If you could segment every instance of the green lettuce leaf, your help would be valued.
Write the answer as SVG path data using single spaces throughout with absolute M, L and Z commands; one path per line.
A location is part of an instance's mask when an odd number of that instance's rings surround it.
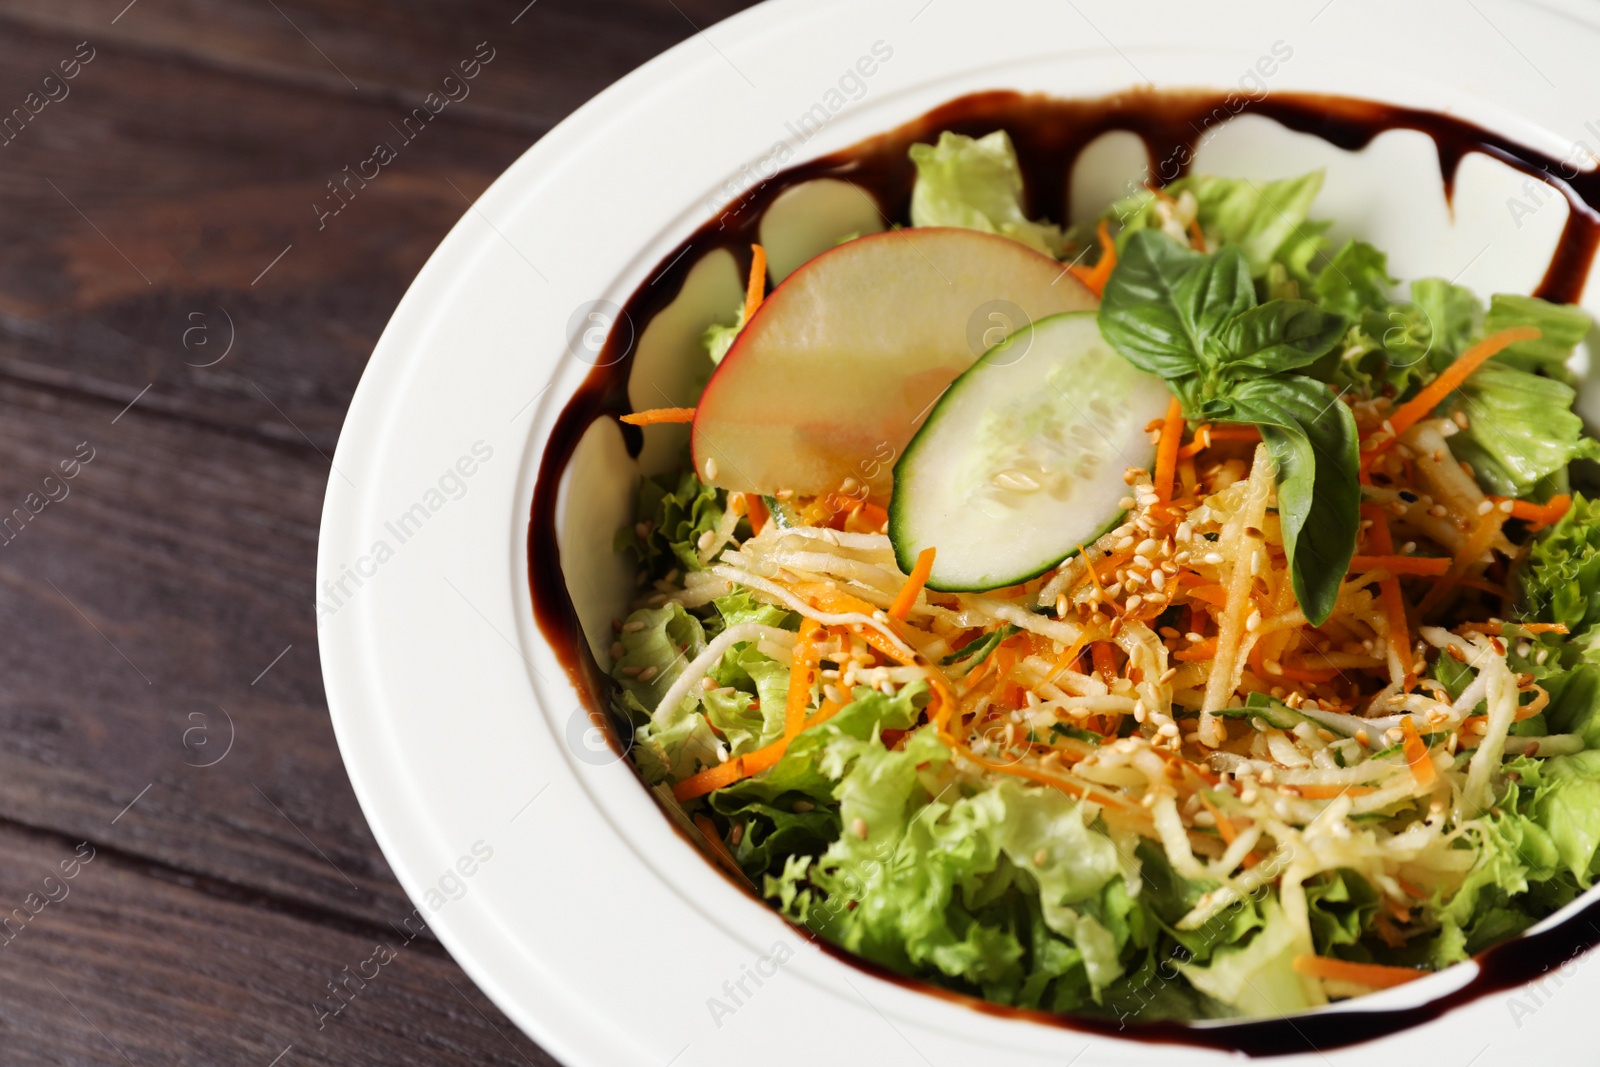
M 1244 944 L 1219 950 L 1207 964 L 1181 964 L 1178 968 L 1194 987 L 1206 995 L 1232 1007 L 1239 1014 L 1251 1017 L 1272 1017 L 1300 1011 L 1315 1006 L 1315 1002 L 1307 992 L 1305 983 L 1293 969 L 1292 958 L 1308 949 L 1276 900 L 1269 896 L 1261 904 L 1263 927 Z
M 1495 357 L 1498 362 L 1529 371 L 1536 371 L 1571 382 L 1574 378 L 1565 365 L 1577 344 L 1583 340 L 1594 324 L 1590 315 L 1580 307 L 1554 304 L 1535 297 L 1509 294 L 1497 294 L 1492 297 L 1483 325 L 1485 334 L 1511 327 L 1527 325 L 1539 328 L 1542 336 L 1535 340 L 1516 342 Z
M 1412 303 L 1420 312 L 1425 323 L 1426 337 L 1430 353 L 1438 353 L 1439 357 L 1434 363 L 1434 370 L 1440 369 L 1462 353 L 1480 331 L 1483 309 L 1476 295 L 1466 288 L 1438 278 L 1426 278 L 1412 282 L 1410 288 Z
M 1350 239 L 1317 275 L 1313 289 L 1316 298 L 1322 307 L 1353 320 L 1372 310 L 1380 311 L 1388 307 L 1390 292 L 1396 281 L 1387 274 L 1387 257 L 1383 252 L 1364 242 Z
M 1029 220 L 1023 209 L 1024 190 L 1021 169 L 1007 132 L 999 130 L 977 139 L 945 131 L 936 144 L 914 144 L 909 152 L 917 171 L 909 208 L 913 226 L 952 226 L 1003 235 L 1059 259 L 1064 246 L 1062 230 L 1049 222 Z
M 1580 494 L 1574 496 L 1571 508 L 1563 518 L 1533 542 L 1521 578 L 1523 599 L 1529 615 L 1541 621 L 1563 623 L 1574 637 L 1580 637 L 1600 620 L 1600 502 L 1588 500 Z
M 697 541 L 702 533 L 717 528 L 725 508 L 725 492 L 702 482 L 692 470 L 676 476 L 660 475 L 641 479 L 635 513 L 642 525 L 624 527 L 615 536 L 614 549 L 635 559 L 651 579 L 660 578 L 672 569 L 699 570 Z
M 1263 278 L 1275 262 L 1283 266 L 1288 277 L 1309 283 L 1309 264 L 1324 249 L 1327 224 L 1309 221 L 1309 211 L 1323 184 L 1323 173 L 1318 171 L 1296 178 L 1260 183 L 1248 179 L 1193 174 L 1168 184 L 1162 192 L 1176 199 L 1189 192 L 1196 198 L 1198 223 L 1209 240 L 1239 248 L 1253 277 Z M 1120 250 L 1131 233 L 1156 225 L 1156 197 L 1146 191 L 1109 209 L 1124 225 L 1118 240 Z
M 1595 458 L 1600 444 L 1585 436 L 1582 420 L 1572 411 L 1576 390 L 1560 381 L 1502 363 L 1499 356 L 1477 369 L 1462 385 L 1447 406 L 1467 414 L 1468 428 L 1450 440 L 1453 456 L 1471 465 L 1478 481 L 1489 493 L 1520 498 L 1529 495 L 1543 480 L 1563 474 L 1574 458 Z

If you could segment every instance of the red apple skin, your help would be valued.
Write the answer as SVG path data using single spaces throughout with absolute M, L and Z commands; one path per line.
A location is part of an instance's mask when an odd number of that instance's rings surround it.
M 1094 309 L 1099 301 L 1058 262 L 1007 238 L 963 228 L 913 228 L 860 237 L 814 258 L 794 272 L 766 298 L 714 372 L 697 406 L 691 445 L 697 472 L 708 482 L 736 492 L 770 493 L 786 488 L 808 496 L 836 490 L 850 477 L 868 488 L 872 498 L 889 498 L 893 465 L 932 404 L 951 381 L 1004 336 L 1032 321 L 1062 312 Z

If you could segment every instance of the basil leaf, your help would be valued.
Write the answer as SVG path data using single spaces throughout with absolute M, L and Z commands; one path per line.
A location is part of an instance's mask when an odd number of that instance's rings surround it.
M 1237 383 L 1226 398 L 1232 420 L 1257 425 L 1276 468 L 1278 512 L 1294 590 L 1302 611 L 1313 625 L 1321 625 L 1331 613 L 1354 551 L 1359 522 L 1358 446 L 1356 425 L 1349 407 L 1332 395 L 1324 383 L 1297 374 L 1268 379 L 1248 379 Z
M 1279 374 L 1309 365 L 1335 348 L 1343 338 L 1347 324 L 1341 315 L 1324 311 L 1312 302 L 1303 300 L 1274 300 L 1234 316 L 1216 338 L 1221 350 L 1224 370 L 1231 375 L 1253 377 Z
M 1211 340 L 1234 315 L 1256 305 L 1248 268 L 1239 250 L 1227 247 L 1210 256 L 1190 250 L 1158 231 L 1142 230 L 1131 235 L 1106 286 L 1098 319 L 1105 339 L 1139 368 L 1172 380 L 1204 371 L 1216 361 Z

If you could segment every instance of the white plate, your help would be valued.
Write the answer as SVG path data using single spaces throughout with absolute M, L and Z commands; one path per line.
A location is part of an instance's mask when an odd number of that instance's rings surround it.
M 419 275 L 381 339 L 353 402 L 330 480 L 319 551 L 318 610 L 325 683 L 341 750 L 367 817 L 399 879 L 454 957 L 514 1021 L 571 1066 L 764 1063 L 1129 1064 L 1223 1062 L 1223 1053 L 1103 1037 L 985 1014 L 869 975 L 814 948 L 764 906 L 735 890 L 676 834 L 627 767 L 588 746 L 576 693 L 532 622 L 525 545 L 537 458 L 554 419 L 590 367 L 568 352 L 572 327 L 597 300 L 622 304 L 676 244 L 762 170 L 783 142 L 797 161 L 845 146 L 968 91 L 1008 87 L 1087 97 L 1134 85 L 1233 87 L 1276 45 L 1293 51 L 1268 80 L 1269 89 L 1344 93 L 1451 112 L 1562 158 L 1581 142 L 1600 152 L 1597 8 L 1573 2 L 1380 3 L 1374 0 L 1198 4 L 1185 0 L 1117 4 L 1047 0 L 774 0 L 693 37 L 603 93 L 529 150 L 466 214 Z M 1521 178 L 1478 156 L 1463 166 L 1453 223 L 1439 200 L 1436 164 L 1414 134 L 1392 134 L 1355 156 L 1251 118 L 1227 127 L 1202 150 L 1201 167 L 1270 177 L 1327 162 L 1331 174 L 1319 210 L 1389 249 L 1395 274 L 1457 276 L 1480 291 L 1531 288 L 1567 209 L 1556 199 L 1518 213 Z M 1588 1044 L 1600 972 L 1579 961 L 1535 988 L 1484 998 L 1433 1023 L 1366 1046 L 1297 1056 L 1283 1062 L 1482 1064 Z M 601 443 L 568 518 L 594 529 L 587 558 L 570 539 L 567 566 L 586 589 L 606 590 L 611 516 L 624 507 L 634 468 Z M 878 42 L 893 51 L 814 138 L 798 146 L 791 128 Z M 1363 1010 L 1424 999 L 1467 981 L 1471 964 L 1356 1005 Z M 725 312 L 739 279 L 713 263 L 703 273 L 704 297 Z M 690 314 L 675 327 L 687 338 L 701 326 Z

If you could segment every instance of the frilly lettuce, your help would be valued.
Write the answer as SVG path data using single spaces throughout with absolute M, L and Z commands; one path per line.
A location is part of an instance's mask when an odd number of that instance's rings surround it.
M 1061 228 L 1047 222 L 1030 220 L 1023 211 L 1023 180 L 1017 157 L 1008 135 L 1002 129 L 977 139 L 945 131 L 936 144 L 915 144 L 909 152 L 917 171 L 910 204 L 911 225 L 957 227 L 1004 235 L 1048 255 L 1059 257 L 1064 246 Z
M 702 533 L 715 529 L 722 519 L 725 507 L 725 492 L 700 481 L 692 470 L 678 476 L 660 475 L 641 479 L 635 513 L 643 525 L 628 526 L 618 531 L 614 539 L 614 549 L 635 559 L 652 578 L 659 578 L 675 567 L 687 570 L 701 570 L 696 542 Z
M 1574 636 L 1581 636 L 1600 619 L 1600 502 L 1590 501 L 1580 494 L 1574 496 L 1570 510 L 1560 521 L 1533 542 L 1521 577 L 1523 597 L 1529 614 L 1543 621 L 1563 623 Z

